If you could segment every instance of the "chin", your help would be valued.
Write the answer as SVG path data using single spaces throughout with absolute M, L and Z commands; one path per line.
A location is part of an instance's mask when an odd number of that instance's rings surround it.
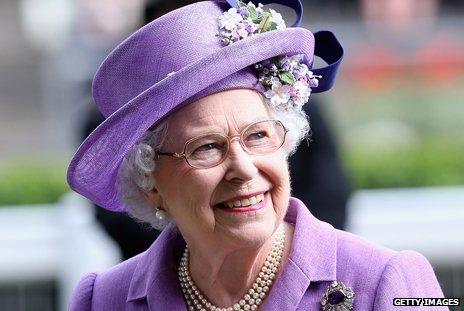
M 278 226 L 277 219 L 260 223 L 247 223 L 235 228 L 231 228 L 227 234 L 227 240 L 233 245 L 237 247 L 261 247 L 272 237 Z
M 285 196 L 274 196 L 272 192 L 267 192 L 261 208 L 253 210 L 234 210 L 230 211 L 218 210 L 216 214 L 216 226 L 219 230 L 215 232 L 221 236 L 220 240 L 236 247 L 259 247 L 265 244 L 273 235 L 283 220 L 288 202 L 288 196 L 285 202 Z M 275 201 L 276 197 L 280 201 Z

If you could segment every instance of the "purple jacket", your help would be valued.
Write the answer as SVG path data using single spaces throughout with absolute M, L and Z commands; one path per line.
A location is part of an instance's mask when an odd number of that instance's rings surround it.
M 392 305 L 393 297 L 444 297 L 430 263 L 420 254 L 414 251 L 405 251 L 397 252 L 374 244 L 352 234 L 335 229 L 330 225 L 315 218 L 300 200 L 291 197 L 285 221 L 295 224 L 292 250 L 281 274 L 276 280 L 261 309 L 266 310 L 321 310 L 320 300 L 323 294 L 333 280 L 341 281 L 355 292 L 354 310 L 409 310 L 405 307 L 399 308 Z M 148 250 L 104 272 L 88 274 L 81 279 L 70 302 L 70 310 L 187 310 L 177 278 L 177 268 L 185 243 L 175 226 L 169 225 Z M 432 310 L 430 307 L 412 307 L 410 310 Z M 433 310 L 449 310 L 445 307 L 435 307 Z

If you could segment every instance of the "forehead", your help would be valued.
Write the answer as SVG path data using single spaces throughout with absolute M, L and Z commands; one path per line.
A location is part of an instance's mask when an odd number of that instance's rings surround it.
M 201 99 L 184 107 L 172 115 L 169 122 L 170 126 L 170 134 L 177 136 L 190 137 L 210 131 L 218 131 L 227 133 L 241 130 L 245 126 L 253 122 L 270 118 L 269 110 L 264 102 L 260 94 L 254 91 L 245 89 L 238 89 L 236 90 L 230 90 L 214 94 Z

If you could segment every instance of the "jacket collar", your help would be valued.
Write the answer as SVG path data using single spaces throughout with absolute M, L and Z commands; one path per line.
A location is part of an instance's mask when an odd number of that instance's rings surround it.
M 293 223 L 295 227 L 291 250 L 287 261 L 281 274 L 276 281 L 264 304 L 264 310 L 296 310 L 305 293 L 309 290 L 309 286 L 312 282 L 327 281 L 331 281 L 336 279 L 336 263 L 337 239 L 335 229 L 330 225 L 315 218 L 301 201 L 295 198 L 290 198 L 289 207 L 285 219 L 288 223 Z
M 315 218 L 301 201 L 295 198 L 290 198 L 289 205 L 285 220 L 296 225 L 290 255 L 282 273 L 276 281 L 271 292 L 266 300 L 266 304 L 274 307 L 281 304 L 283 310 L 295 309 L 311 282 L 324 281 L 331 281 L 336 279 L 336 258 L 337 242 L 335 230 L 332 226 Z M 177 278 L 177 264 L 180 260 L 185 243 L 176 226 L 171 223 L 160 235 L 150 248 L 142 254 L 132 277 L 127 298 L 128 302 L 146 297 L 151 310 L 185 310 L 182 294 Z
M 301 200 L 294 198 L 290 198 L 289 207 L 285 219 L 287 222 L 295 224 L 295 230 L 293 239 L 292 250 L 289 257 L 311 281 L 330 281 L 336 279 L 337 240 L 336 231 L 330 224 L 319 220 L 312 215 Z
M 161 232 L 156 241 L 147 251 L 142 254 L 132 277 L 127 298 L 127 302 L 136 300 L 146 298 L 149 306 L 151 310 L 185 310 L 185 305 L 183 301 L 182 294 L 177 278 L 177 264 L 180 260 L 185 243 L 175 225 L 170 224 Z

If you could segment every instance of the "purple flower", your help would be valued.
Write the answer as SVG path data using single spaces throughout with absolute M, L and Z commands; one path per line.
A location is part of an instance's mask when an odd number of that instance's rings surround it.
M 312 87 L 318 87 L 319 85 L 319 80 L 317 78 L 313 77 L 314 78 L 309 79 L 309 86 Z
M 284 56 L 284 57 L 280 59 L 280 65 L 281 69 L 283 69 L 285 71 L 289 71 L 291 67 L 291 65 L 288 57 L 286 56 Z
M 298 69 L 294 69 L 292 72 L 295 78 L 295 79 L 299 80 L 302 76 L 299 70 Z
M 269 67 L 271 65 L 271 61 L 268 59 L 265 60 L 260 63 L 265 67 Z
M 246 29 L 246 25 L 245 27 L 244 23 L 241 23 L 237 25 L 237 27 L 236 32 L 240 39 L 241 39 L 245 38 L 249 36 L 249 32 Z
M 271 63 L 268 68 L 270 68 L 268 69 L 272 72 L 277 72 L 278 68 L 277 67 L 274 63 Z
M 243 6 L 239 8 L 239 12 L 242 17 L 247 17 L 248 15 L 248 11 L 247 7 Z
M 318 87 L 319 82 L 317 78 L 315 77 L 311 77 L 313 78 L 310 78 L 309 82 L 309 86 L 312 88 Z
M 293 97 L 296 96 L 297 96 L 297 90 L 296 88 L 292 86 L 293 87 L 290 87 L 289 91 L 289 95 Z
M 244 20 L 243 23 L 245 28 L 247 32 L 251 34 L 254 33 L 257 28 L 256 23 L 255 25 L 252 21 L 248 20 Z
M 238 41 L 239 39 L 240 41 L 240 34 L 238 33 L 238 29 L 236 29 L 232 31 L 231 34 L 231 40 L 234 42 Z

